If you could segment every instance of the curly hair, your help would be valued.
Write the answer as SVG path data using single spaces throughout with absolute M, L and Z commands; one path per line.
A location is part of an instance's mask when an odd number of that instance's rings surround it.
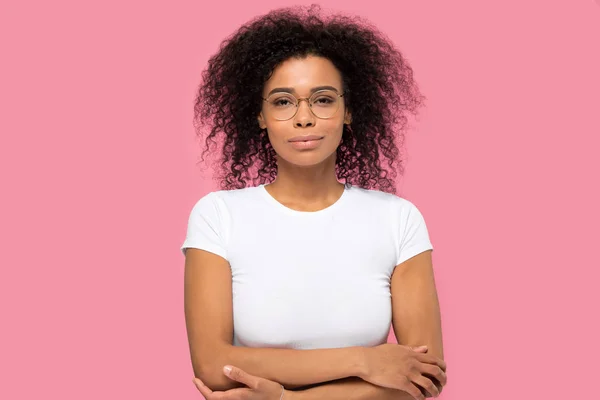
M 336 154 L 336 174 L 348 187 L 354 185 L 365 188 L 395 193 L 394 180 L 398 172 L 404 173 L 404 164 L 398 146 L 402 147 L 409 113 L 415 114 L 425 99 L 414 82 L 412 69 L 405 58 L 384 35 L 369 23 L 358 17 L 341 15 L 323 16 L 319 6 L 314 4 L 308 8 L 299 6 L 277 9 L 251 20 L 222 42 L 218 52 L 209 59 L 208 66 L 202 73 L 203 80 L 196 94 L 194 109 L 194 124 L 200 137 L 204 126 L 210 127 L 202 157 L 216 144 L 214 138 L 221 133 L 225 134 L 221 152 L 211 153 L 222 155 L 218 161 L 220 186 L 224 189 L 244 188 L 250 179 L 254 185 L 272 182 L 277 174 L 276 154 L 269 141 L 266 131 L 258 126 L 257 117 L 261 110 L 263 87 L 277 66 L 291 58 L 302 58 L 310 55 L 328 58 L 340 72 L 342 78 L 345 104 L 352 115 L 351 125 L 344 125 L 342 139 Z M 386 160 L 390 170 L 382 167 L 382 159 Z

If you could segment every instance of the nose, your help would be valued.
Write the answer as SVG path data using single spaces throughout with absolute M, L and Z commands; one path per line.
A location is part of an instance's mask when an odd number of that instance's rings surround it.
M 305 99 L 301 99 L 298 104 L 298 109 L 296 114 L 294 118 L 294 125 L 297 127 L 303 127 L 314 126 L 315 122 L 315 117 L 311 110 L 310 111 L 309 101 Z

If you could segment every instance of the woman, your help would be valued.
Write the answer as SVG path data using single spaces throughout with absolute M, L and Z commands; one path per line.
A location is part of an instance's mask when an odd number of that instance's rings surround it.
M 185 256 L 185 312 L 192 363 L 199 391 L 208 399 L 417 399 L 437 396 L 446 382 L 439 310 L 431 258 L 432 247 L 423 217 L 414 204 L 394 194 L 394 167 L 402 169 L 398 149 L 409 113 L 415 113 L 422 100 L 408 64 L 397 50 L 375 29 L 359 19 L 341 16 L 321 17 L 317 6 L 306 10 L 302 8 L 279 9 L 251 21 L 228 39 L 211 59 L 196 101 L 197 126 L 210 126 L 204 156 L 219 133 L 225 136 L 220 161 L 222 190 L 210 193 L 197 201 L 190 214 L 186 239 L 181 248 Z M 392 323 L 399 344 L 385 343 Z M 382 158 L 386 160 L 391 172 L 382 167 Z

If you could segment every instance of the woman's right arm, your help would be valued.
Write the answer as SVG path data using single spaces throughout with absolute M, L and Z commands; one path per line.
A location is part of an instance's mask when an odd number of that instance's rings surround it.
M 186 249 L 184 289 L 185 315 L 191 358 L 194 374 L 213 390 L 225 390 L 244 386 L 224 376 L 222 368 L 226 365 L 232 365 L 242 369 L 250 374 L 278 382 L 290 389 L 356 376 L 361 376 L 364 372 L 364 347 L 348 347 L 344 348 L 305 350 L 241 347 L 232 345 L 233 330 L 232 282 L 230 265 L 224 258 L 204 250 L 190 248 Z

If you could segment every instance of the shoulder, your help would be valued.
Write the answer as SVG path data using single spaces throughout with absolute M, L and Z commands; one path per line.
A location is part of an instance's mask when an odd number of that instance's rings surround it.
M 409 211 L 416 208 L 415 204 L 405 198 L 393 193 L 389 193 L 374 189 L 367 189 L 353 186 L 352 190 L 355 194 L 355 198 L 359 200 L 370 204 L 374 206 L 382 206 L 390 208 L 391 207 L 393 211 L 401 213 Z
M 355 191 L 355 201 L 354 206 L 363 212 L 367 212 L 371 215 L 379 215 L 386 223 L 391 224 L 393 231 L 402 231 L 414 229 L 422 229 L 425 224 L 425 220 L 421 211 L 413 201 L 399 195 L 382 191 L 369 189 L 358 188 Z
M 233 203 L 242 201 L 243 202 L 248 201 L 255 196 L 258 187 L 245 187 L 247 188 L 213 191 L 209 192 L 196 201 L 194 208 L 212 208 L 217 209 L 226 208 Z
M 196 201 L 192 209 L 192 213 L 211 214 L 221 217 L 230 213 L 234 210 L 252 208 L 258 198 L 258 187 L 252 186 L 240 189 L 218 190 L 209 192 Z

